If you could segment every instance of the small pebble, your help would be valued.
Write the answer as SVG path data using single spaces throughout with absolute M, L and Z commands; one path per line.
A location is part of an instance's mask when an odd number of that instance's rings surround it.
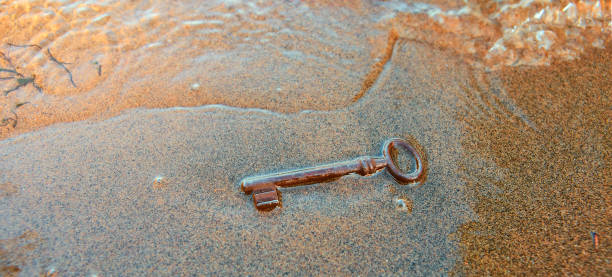
M 410 213 L 412 212 L 412 209 L 413 205 L 411 200 L 402 198 L 399 198 L 395 200 L 396 210 L 399 211 Z
M 43 276 L 48 277 L 54 277 L 58 276 L 58 273 L 54 267 L 50 267 L 43 275 Z
M 161 176 L 157 176 L 153 181 L 152 185 L 154 189 L 159 189 L 167 186 L 167 182 L 165 178 Z

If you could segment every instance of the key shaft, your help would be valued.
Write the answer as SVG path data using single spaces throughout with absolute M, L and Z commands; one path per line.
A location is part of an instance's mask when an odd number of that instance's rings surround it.
M 325 182 L 334 180 L 343 176 L 354 173 L 364 176 L 373 174 L 381 170 L 387 166 L 387 160 L 384 158 L 378 158 L 363 156 L 352 160 L 328 164 L 302 169 L 295 170 L 260 176 L 246 178 L 241 183 L 242 190 L 247 194 L 264 190 L 266 191 L 270 188 L 277 187 L 291 187 Z

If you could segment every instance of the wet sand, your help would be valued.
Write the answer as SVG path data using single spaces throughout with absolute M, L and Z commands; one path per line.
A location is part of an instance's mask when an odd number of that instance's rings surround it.
M 558 61 L 548 67 L 507 67 L 487 73 L 455 51 L 404 37 L 401 31 L 382 28 L 364 31 L 357 41 L 341 34 L 341 39 L 363 45 L 349 64 L 334 58 L 317 59 L 331 66 L 347 65 L 347 76 L 302 58 L 283 61 L 265 51 L 248 60 L 249 52 L 224 50 L 237 57 L 215 71 L 198 62 L 148 70 L 119 66 L 107 85 L 71 93 L 43 109 L 46 100 L 18 108 L 21 120 L 16 130 L 4 125 L 6 138 L 0 142 L 0 274 L 28 276 L 56 272 L 63 276 L 96 275 L 288 274 L 363 275 L 448 275 L 559 274 L 610 275 L 610 197 L 612 142 L 609 131 L 611 120 L 610 43 L 604 49 L 590 48 L 575 62 Z M 256 212 L 250 197 L 240 191 L 238 181 L 246 176 L 349 159 L 363 155 L 379 155 L 382 144 L 389 137 L 403 137 L 418 144 L 427 160 L 427 179 L 418 189 L 399 185 L 385 172 L 369 177 L 348 176 L 330 183 L 282 190 L 282 207 L 271 212 Z M 66 100 L 82 106 L 90 98 L 99 98 L 89 106 L 93 112 L 80 112 L 69 107 L 51 121 L 36 121 L 39 113 L 60 107 Z M 365 6 L 316 1 L 308 5 L 332 10 L 342 15 L 369 14 Z M 305 45 L 297 51 L 324 58 L 320 36 L 310 45 Z M 193 76 L 213 78 L 192 90 Z M 57 73 L 58 87 L 71 87 L 60 69 Z M 147 53 L 139 45 L 126 59 Z M 33 49 L 19 48 L 10 53 L 26 55 Z M 114 86 L 136 88 L 131 95 Z M 185 61 L 193 52 L 167 62 Z M 205 54 L 210 58 L 225 57 L 219 52 Z M 29 96 L 34 88 L 28 87 L 20 96 Z M 184 77 L 178 81 L 165 68 Z M 122 70 L 140 74 L 132 79 Z M 598 233 L 597 245 L 590 232 Z M 247 64 L 231 64 L 244 59 Z
M 349 108 L 333 112 L 305 112 L 289 115 L 219 106 L 157 110 L 135 110 L 110 120 L 59 125 L 2 142 L 3 181 L 19 184 L 19 192 L 2 199 L 3 233 L 15 238 L 28 229 L 40 234 L 41 244 L 22 267 L 26 275 L 51 265 L 63 272 L 148 273 L 170 274 L 247 272 L 255 274 L 293 272 L 338 274 L 367 273 L 445 273 L 456 263 L 456 242 L 447 237 L 471 216 L 456 172 L 458 141 L 459 132 L 452 116 L 435 103 L 453 103 L 454 94 L 443 93 L 449 89 L 460 90 L 453 82 L 430 77 L 438 70 L 453 72 L 453 67 L 440 62 L 435 68 L 423 61 L 441 56 L 422 45 L 401 43 L 402 48 L 396 56 L 398 70 L 389 68 L 376 91 Z M 283 190 L 283 207 L 267 214 L 255 211 L 251 199 L 239 190 L 238 181 L 248 175 L 345 159 L 366 154 L 377 155 L 385 138 L 412 135 L 426 150 L 431 164 L 427 183 L 417 190 L 399 186 L 386 173 L 369 178 L 348 177 L 329 184 Z M 395 210 L 397 197 L 410 199 L 414 207 L 410 213 Z M 153 185 L 155 176 L 163 176 L 165 186 Z
M 307 272 L 328 274 L 443 273 L 451 270 L 457 260 L 457 242 L 448 237 L 472 215 L 463 196 L 457 165 L 460 133 L 452 114 L 444 111 L 444 103 L 454 103 L 456 96 L 449 89 L 461 92 L 450 75 L 446 80 L 432 77 L 436 71 L 455 72 L 456 65 L 424 63 L 429 59 L 452 58 L 423 45 L 402 42 L 390 66 L 374 90 L 350 108 L 332 112 L 306 112 L 290 115 L 220 106 L 131 111 L 121 116 L 100 122 L 86 122 L 60 125 L 2 141 L 3 181 L 19 184 L 19 192 L 2 199 L 3 233 L 16 238 L 26 230 L 32 230 L 41 236 L 40 246 L 30 253 L 26 263 L 17 265 L 28 275 L 52 265 L 60 272 L 89 272 L 133 274 L 170 274 L 249 272 L 254 274 Z M 248 175 L 350 158 L 364 154 L 377 155 L 385 138 L 411 135 L 426 151 L 430 165 L 427 183 L 417 190 L 397 185 L 389 175 L 381 174 L 368 178 L 347 177 L 333 183 L 283 190 L 283 207 L 269 213 L 256 212 L 250 199 L 239 190 L 238 181 Z M 396 198 L 405 198 L 414 204 L 411 213 L 396 210 Z M 163 176 L 165 186 L 154 185 L 155 176 Z
M 397 273 L 414 274 L 457 272 L 580 272 L 604 274 L 609 267 L 606 177 L 609 172 L 609 127 L 601 118 L 609 115 L 606 73 L 597 51 L 592 58 L 541 74 L 520 71 L 504 75 L 500 87 L 488 87 L 461 64 L 431 63 L 453 59 L 423 45 L 401 41 L 376 89 L 350 108 L 333 112 L 307 112 L 291 115 L 218 106 L 156 110 L 135 110 L 105 121 L 65 124 L 2 141 L 3 183 L 17 184 L 18 190 L 2 198 L 2 233 L 24 245 L 4 257 L 28 276 L 50 267 L 69 275 L 86 272 L 134 274 L 175 274 L 249 272 L 254 274 L 303 272 L 335 274 Z M 267 213 L 256 212 L 249 197 L 242 194 L 237 186 L 240 178 L 254 174 L 378 153 L 384 138 L 406 135 L 418 141 L 427 154 L 429 175 L 425 184 L 416 189 L 399 186 L 385 173 L 367 178 L 347 177 L 335 182 L 303 188 L 283 189 L 283 208 Z M 589 72 L 596 85 L 579 96 L 571 86 L 555 94 L 522 90 L 527 85 L 551 84 L 541 76 L 580 78 L 574 72 Z M 522 104 L 534 105 L 545 96 L 558 106 L 586 98 L 568 119 L 551 120 L 551 116 L 565 116 L 557 106 L 532 110 Z M 396 209 L 397 198 L 407 199 L 413 206 L 411 213 Z M 551 129 L 565 144 L 539 137 Z M 595 250 L 589 233 L 592 229 L 600 235 L 600 246 Z M 518 90 L 507 85 L 523 80 Z M 569 82 L 590 88 L 593 83 Z M 589 145 L 578 134 L 588 134 Z M 506 93 L 484 93 L 498 89 Z M 577 141 L 582 148 L 571 150 Z M 464 261 L 467 267 L 457 269 Z

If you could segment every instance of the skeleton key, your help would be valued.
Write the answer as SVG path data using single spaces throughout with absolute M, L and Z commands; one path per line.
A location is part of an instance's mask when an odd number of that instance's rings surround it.
M 241 181 L 241 189 L 246 194 L 253 194 L 253 200 L 256 208 L 260 210 L 271 210 L 280 204 L 278 187 L 292 187 L 332 181 L 349 174 L 355 173 L 364 176 L 368 176 L 386 168 L 398 183 L 403 184 L 413 183 L 420 179 L 424 171 L 420 155 L 408 142 L 398 138 L 394 138 L 385 142 L 382 149 L 383 157 L 375 157 L 365 156 L 357 158 L 353 160 L 339 162 L 302 169 L 294 170 L 267 175 L 250 177 L 246 178 Z M 416 166 L 413 172 L 406 174 L 401 171 L 392 158 L 393 151 L 399 146 L 410 152 L 415 159 Z

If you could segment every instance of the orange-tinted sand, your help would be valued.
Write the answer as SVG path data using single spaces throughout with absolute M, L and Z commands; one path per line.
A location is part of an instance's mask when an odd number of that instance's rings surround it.
M 559 53 L 575 42 L 559 39 L 548 53 L 526 47 L 515 58 L 516 43 L 492 72 L 481 70 L 491 60 L 468 52 L 470 43 L 485 53 L 505 25 L 490 22 L 485 27 L 498 30 L 482 37 L 471 29 L 457 35 L 431 22 L 461 22 L 471 28 L 479 27 L 478 12 L 455 18 L 464 1 L 425 1 L 447 12 L 439 17 L 419 4 L 396 1 L 274 1 L 252 4 L 241 1 L 171 4 L 134 1 L 85 3 L 53 1 L 0 1 L 0 51 L 11 60 L 0 60 L 0 68 L 17 70 L 34 79 L 42 93 L 31 84 L 0 97 L 5 125 L 0 128 L 0 274 L 31 276 L 53 273 L 63 276 L 100 275 L 264 275 L 447 275 L 559 274 L 611 275 L 610 213 L 612 164 L 610 54 L 611 44 L 589 45 L 598 31 L 608 41 L 610 32 L 587 28 L 580 31 L 589 37 L 570 53 L 584 56 L 568 63 Z M 348 176 L 331 183 L 282 190 L 282 207 L 267 213 L 258 212 L 237 185 L 242 177 L 380 153 L 382 143 L 389 137 L 403 137 L 416 143 L 426 157 L 428 176 L 418 189 L 399 185 L 385 172 L 369 177 Z M 502 67 L 510 57 L 526 63 L 535 52 L 557 62 L 547 67 Z M 490 16 L 501 9 L 475 1 L 467 5 Z M 52 60 L 47 49 L 74 74 L 75 88 L 64 69 Z M 601 23 L 585 5 L 578 5 L 578 14 L 594 16 L 593 24 Z M 531 19 L 541 6 L 534 4 L 521 11 Z M 17 79 L 0 80 L 2 91 L 14 87 Z M 15 47 L 8 44 L 35 44 L 39 47 Z M 569 2 L 550 8 L 557 13 Z M 0 77 L 13 77 L 12 72 L 0 72 Z M 596 244 L 590 232 L 598 233 Z
M 612 247 L 610 243 L 612 227 L 612 188 L 612 110 L 612 52 L 591 51 L 578 62 L 560 62 L 551 67 L 523 68 L 508 68 L 495 74 L 499 85 L 481 83 L 476 76 L 473 81 L 478 87 L 466 91 L 465 102 L 470 103 L 458 117 L 466 126 L 462 146 L 469 154 L 462 163 L 465 184 L 475 201 L 472 205 L 480 220 L 463 225 L 459 231 L 464 262 L 457 265 L 458 270 L 480 275 L 551 275 L 578 274 L 586 276 L 603 276 L 612 274 Z M 504 90 L 514 104 L 510 106 L 502 105 L 504 99 L 498 95 Z M 596 245 L 591 232 L 596 232 L 600 238 Z

